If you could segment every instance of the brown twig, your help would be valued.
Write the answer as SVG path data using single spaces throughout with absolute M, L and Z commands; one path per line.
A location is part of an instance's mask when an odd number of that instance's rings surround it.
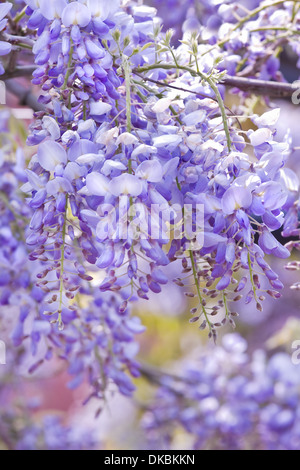
M 241 77 L 236 77 L 226 76 L 220 83 L 230 88 L 237 88 L 242 91 L 256 93 L 254 94 L 276 98 L 291 99 L 293 94 L 300 89 L 300 84 L 294 84 L 278 82 L 267 81 L 256 79 Z

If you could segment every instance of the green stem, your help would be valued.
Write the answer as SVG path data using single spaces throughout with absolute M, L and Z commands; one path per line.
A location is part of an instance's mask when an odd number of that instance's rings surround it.
M 21 12 L 16 15 L 14 19 L 14 23 L 17 24 L 26 14 L 27 5 Z
M 212 326 L 210 321 L 208 317 L 208 313 L 207 313 L 203 304 L 203 299 L 200 288 L 199 283 L 196 265 L 193 252 L 190 250 L 189 252 L 192 265 L 192 269 L 195 282 L 198 295 L 202 310 L 203 313 L 209 327 L 210 331 L 212 330 Z
M 73 57 L 74 48 L 72 44 L 72 39 L 71 41 L 71 46 L 69 55 L 69 59 L 68 63 L 67 68 L 65 79 L 62 89 L 63 90 L 67 89 L 68 85 L 68 81 L 71 74 L 71 69 Z
M 125 79 L 126 97 L 126 128 L 128 133 L 131 133 L 132 129 L 131 108 L 131 69 L 128 60 L 123 55 L 122 57 L 122 61 Z M 128 170 L 129 174 L 132 174 L 132 163 L 131 158 L 129 158 L 128 163 Z
M 68 195 L 66 195 L 65 213 L 64 217 L 64 221 L 62 233 L 62 240 L 63 242 L 61 248 L 60 270 L 60 282 L 59 299 L 58 320 L 58 326 L 62 325 L 62 315 L 63 295 L 64 288 L 63 279 L 64 271 L 65 255 L 65 251 L 64 253 L 65 247 L 66 231 L 67 223 L 67 219 L 68 199 Z
M 227 301 L 227 299 L 224 291 L 223 293 L 223 299 L 225 310 L 226 317 L 229 318 L 229 311 Z
M 300 35 L 300 31 L 295 30 L 291 30 L 291 29 L 287 27 L 282 27 L 268 26 L 266 27 L 262 27 L 255 29 L 249 31 L 252 33 L 256 32 L 275 31 L 284 31 L 295 34 L 296 35 Z
M 256 301 L 258 301 L 257 297 L 256 288 L 254 281 L 253 274 L 253 270 L 252 266 L 251 259 L 250 251 L 248 249 L 248 264 L 249 268 L 250 278 L 251 283 L 254 294 L 254 297 Z

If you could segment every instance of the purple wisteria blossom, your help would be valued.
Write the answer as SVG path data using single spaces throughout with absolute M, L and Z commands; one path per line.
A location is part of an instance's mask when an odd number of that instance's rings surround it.
M 218 329 L 226 325 L 236 326 L 238 301 L 253 305 L 253 315 L 259 315 L 266 297 L 278 299 L 284 286 L 269 258 L 288 259 L 287 269 L 298 271 L 299 263 L 293 257 L 295 248 L 299 250 L 299 178 L 287 163 L 295 149 L 288 131 L 281 140 L 276 132 L 281 119 L 279 104 L 273 104 L 264 87 L 285 83 L 284 90 L 290 91 L 283 69 L 284 54 L 291 50 L 299 58 L 300 9 L 297 2 L 266 2 L 192 1 L 142 2 L 130 0 L 28 0 L 0 5 L 0 73 L 9 78 L 30 75 L 38 101 L 29 93 L 22 93 L 21 102 L 35 108 L 25 150 L 20 137 L 11 138 L 10 114 L 0 110 L 1 145 L 0 154 L 0 297 L 1 315 L 7 320 L 12 306 L 16 312 L 9 336 L 14 347 L 23 352 L 31 374 L 36 374 L 56 357 L 65 363 L 71 377 L 70 388 L 89 383 L 89 399 L 105 400 L 109 391 L 131 396 L 135 389 L 132 379 L 139 376 L 137 335 L 146 329 L 132 311 L 134 302 L 151 299 L 152 294 L 164 293 L 167 285 L 175 282 L 190 300 L 190 321 L 216 342 Z M 296 405 L 276 400 L 272 364 L 264 367 L 265 379 L 257 375 L 245 354 L 246 346 L 241 337 L 225 337 L 223 348 L 215 350 L 215 359 L 238 350 L 233 362 L 236 379 L 206 375 L 187 374 L 184 381 L 200 387 L 189 399 L 209 399 L 200 408 L 184 409 L 180 422 L 197 437 L 195 447 L 206 444 L 205 424 L 213 440 L 216 428 L 228 437 L 228 447 L 235 447 L 234 440 L 239 433 L 248 438 L 256 419 L 258 433 L 263 430 L 266 447 L 271 448 L 274 432 L 294 430 L 297 442 Z M 165 385 L 160 394 L 168 419 L 178 419 L 176 383 L 171 390 Z M 19 440 L 19 448 L 35 447 L 39 432 L 32 431 L 32 439 Z M 174 23 L 173 14 L 182 21 L 183 36 L 167 28 Z M 159 16 L 166 7 L 170 13 L 166 26 Z M 222 393 L 228 393 L 228 404 L 218 407 Z M 7 81 L 8 88 L 20 97 L 14 86 L 24 83 Z M 242 400 L 231 410 L 231 401 L 241 393 Z M 209 389 L 228 379 L 228 383 L 213 393 Z M 53 421 L 48 426 L 61 433 L 60 423 Z M 241 90 L 230 85 L 231 78 L 236 78 Z M 251 90 L 259 85 L 260 101 Z M 281 447 L 288 447 L 286 433 Z M 290 239 L 286 245 L 278 233 Z M 300 290 L 298 282 L 291 287 Z M 207 391 L 201 392 L 202 381 Z

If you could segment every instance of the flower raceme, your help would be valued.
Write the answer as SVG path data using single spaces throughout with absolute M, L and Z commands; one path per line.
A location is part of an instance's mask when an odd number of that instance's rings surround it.
M 258 130 L 243 133 L 230 116 L 218 117 L 222 99 L 214 100 L 216 91 L 207 74 L 187 70 L 191 59 L 186 45 L 179 46 L 183 63 L 174 63 L 172 48 L 157 49 L 156 42 L 160 37 L 154 10 L 133 4 L 126 8 L 113 1 L 109 6 L 101 2 L 56 2 L 53 13 L 43 14 L 45 3 L 28 4 L 29 24 L 32 28 L 37 18 L 42 18 L 33 49 L 37 66 L 32 83 L 40 85 L 44 92 L 40 99 L 46 106 L 45 112 L 38 116 L 28 140 L 29 145 L 38 144 L 38 151 L 30 163 L 26 188 L 33 195 L 30 205 L 35 210 L 27 240 L 34 249 L 31 257 L 37 258 L 47 239 L 51 244 L 52 258 L 42 274 L 44 288 L 48 289 L 47 276 L 56 271 L 60 289 L 54 293 L 59 316 L 58 325 L 64 324 L 61 312 L 65 296 L 71 299 L 74 309 L 74 286 L 80 289 L 81 281 L 93 281 L 91 273 L 98 269 L 107 271 L 99 290 L 119 292 L 125 303 L 137 297 L 146 298 L 149 291 L 160 292 L 162 283 L 154 279 L 152 263 L 163 273 L 165 265 L 181 258 L 185 273 L 189 273 L 196 288 L 199 305 L 192 320 L 208 326 L 211 336 L 215 336 L 214 315 L 224 308 L 227 316 L 220 322 L 233 321 L 227 305 L 245 288 L 245 302 L 254 301 L 260 311 L 264 294 L 256 269 L 270 281 L 269 294 L 278 298 L 281 282 L 264 259 L 265 253 L 285 258 L 290 254 L 271 234 L 284 224 L 284 214 L 292 209 L 298 190 L 297 176 L 282 169 L 290 151 L 288 142 L 277 143 L 273 138 L 275 125 L 279 117 L 277 108 L 252 120 Z M 201 205 L 203 218 L 201 231 L 195 232 L 196 210 L 190 212 L 190 229 L 181 232 L 182 236 L 167 237 L 165 232 L 175 232 L 187 206 L 195 208 Z M 196 57 L 199 70 L 208 71 L 208 58 L 199 52 Z M 149 86 L 139 78 L 141 74 L 153 81 L 165 81 L 164 93 L 157 84 Z M 217 309 L 204 304 L 219 294 L 220 303 Z M 246 151 L 249 144 L 254 152 L 254 161 L 250 160 Z M 155 237 L 149 229 L 149 222 L 157 227 Z M 157 218 L 153 220 L 153 208 L 157 205 Z M 144 274 L 144 259 L 148 260 L 149 266 Z M 248 283 L 238 282 L 245 273 Z M 138 229 L 139 236 L 131 230 L 133 226 Z M 176 68 L 183 71 L 174 76 Z M 80 262 L 76 253 L 83 255 Z
M 127 395 L 134 389 L 123 371 L 125 367 L 137 376 L 134 345 L 130 354 L 123 344 L 132 343 L 133 335 L 142 331 L 141 325 L 129 315 L 129 301 L 149 298 L 150 293 L 159 293 L 169 281 L 165 271 L 168 264 L 181 262 L 182 271 L 174 281 L 184 289 L 194 288 L 188 295 L 195 298 L 191 321 L 208 330 L 211 337 L 216 338 L 216 329 L 229 321 L 233 326 L 237 314 L 231 311 L 231 303 L 244 297 L 246 303 L 254 302 L 260 312 L 266 294 L 278 299 L 283 285 L 265 258 L 266 254 L 288 259 L 290 252 L 271 233 L 282 228 L 288 237 L 298 231 L 297 203 L 299 186 L 297 176 L 285 166 L 292 147 L 288 136 L 280 143 L 275 139 L 279 110 L 275 108 L 258 117 L 254 111 L 248 116 L 254 128 L 245 131 L 241 123 L 245 109 L 243 95 L 237 116 L 224 105 L 224 88 L 220 83 L 226 72 L 235 73 L 241 66 L 240 50 L 233 40 L 243 24 L 232 25 L 226 48 L 212 34 L 208 41 L 199 43 L 195 34 L 186 37 L 176 50 L 172 45 L 172 31 L 163 36 L 155 9 L 134 2 L 106 1 L 61 1 L 27 0 L 26 14 L 20 21 L 33 40 L 32 50 L 35 66 L 32 83 L 41 89 L 39 101 L 45 110 L 36 113 L 27 144 L 38 148 L 24 173 L 22 191 L 28 195 L 27 210 L 32 214 L 25 240 L 31 251 L 28 258 L 39 267 L 37 284 L 42 300 L 42 315 L 51 317 L 51 322 L 58 327 L 57 338 L 48 323 L 39 323 L 33 337 L 36 344 L 45 336 L 64 349 L 67 356 L 73 351 L 71 370 L 81 380 L 85 369 L 90 368 L 90 379 L 99 397 L 105 384 L 97 379 L 103 372 Z M 72 349 L 74 337 L 89 354 L 96 348 L 93 359 L 82 360 L 80 351 Z M 23 335 L 23 314 L 15 338 L 16 344 Z M 263 77 L 266 65 L 272 78 L 270 57 L 258 73 Z M 113 360 L 104 351 L 112 341 L 114 354 Z M 10 7 L 6 2 L 0 11 L 4 18 Z M 86 296 L 92 300 L 88 307 L 82 300 Z M 252 65 L 253 56 L 248 56 L 246 66 Z M 104 326 L 99 329 L 95 326 L 100 318 Z M 83 326 L 78 331 L 72 322 Z M 270 12 L 276 16 L 273 7 L 269 6 Z M 94 304 L 102 310 L 94 312 Z

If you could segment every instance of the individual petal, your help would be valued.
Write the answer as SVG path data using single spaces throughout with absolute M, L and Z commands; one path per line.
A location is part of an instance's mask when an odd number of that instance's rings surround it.
M 206 111 L 202 110 L 198 110 L 189 114 L 183 118 L 183 121 L 186 126 L 195 126 L 199 124 L 202 124 L 206 116 Z
M 279 183 L 275 182 L 267 182 L 258 187 L 257 190 L 258 194 L 262 197 L 265 209 L 273 211 L 274 210 L 282 208 L 286 201 L 288 196 L 287 192 Z
M 81 3 L 77 2 L 72 2 L 65 7 L 62 13 L 62 22 L 64 26 L 69 27 L 72 25 L 78 25 L 82 27 L 86 27 L 90 23 L 91 19 L 91 13 L 87 7 Z
M 204 242 L 203 246 L 206 248 L 208 248 L 219 244 L 220 243 L 227 243 L 228 239 L 223 237 L 220 235 L 210 232 L 205 232 L 204 235 Z
M 93 173 L 88 174 L 86 178 L 86 185 L 88 192 L 90 195 L 99 196 L 104 196 L 108 194 L 109 190 L 109 180 L 105 176 L 101 174 L 96 172 L 91 172 Z
M 76 159 L 76 162 L 80 164 L 88 164 L 99 163 L 103 162 L 105 158 L 103 154 L 102 153 L 96 154 L 91 153 L 83 155 L 82 155 Z
M 40 10 L 44 17 L 49 20 L 53 20 L 55 18 L 61 18 L 64 9 L 67 5 L 67 4 L 66 0 L 39 0 L 39 2 Z
M 281 183 L 285 186 L 287 190 L 293 192 L 297 192 L 299 189 L 299 179 L 295 172 L 289 168 L 283 168 L 279 170 L 279 178 Z
M 109 185 L 109 189 L 112 194 L 117 197 L 121 195 L 121 194 L 135 196 L 139 196 L 143 189 L 142 183 L 139 178 L 131 174 L 122 174 L 111 181 Z
M 87 6 L 89 9 L 93 17 L 101 19 L 103 21 L 107 19 L 109 15 L 113 14 L 119 9 L 120 5 L 120 0 L 87 0 Z
M 173 101 L 169 98 L 161 98 L 163 99 L 159 99 L 152 107 L 153 112 L 156 113 L 164 113 L 170 106 L 172 102 Z
M 229 285 L 231 281 L 231 275 L 228 273 L 226 273 L 220 280 L 216 286 L 216 289 L 222 291 L 220 290 L 225 290 Z
M 182 138 L 179 136 L 175 134 L 166 134 L 161 136 L 153 138 L 153 144 L 156 148 L 160 148 L 168 146 L 176 147 L 177 146 L 182 142 Z
M 105 58 L 105 53 L 104 49 L 97 44 L 93 41 L 91 39 L 87 39 L 85 42 L 86 49 L 88 54 L 90 58 L 95 59 L 102 59 L 104 56 Z
M 73 193 L 74 191 L 73 187 L 69 180 L 65 178 L 61 177 L 57 177 L 52 180 L 49 181 L 46 186 L 47 194 L 51 196 L 57 196 L 59 192 L 60 193 Z
M 64 171 L 64 177 L 66 178 L 70 181 L 80 178 L 86 175 L 87 171 L 87 169 L 86 168 L 79 165 L 75 162 L 69 162 L 66 167 Z
M 160 182 L 162 180 L 163 174 L 163 170 L 161 165 L 159 161 L 157 160 L 148 160 L 140 164 L 136 171 L 135 175 L 140 178 L 148 181 L 154 183 Z
M 271 139 L 272 135 L 272 131 L 269 129 L 265 128 L 261 128 L 251 133 L 249 136 L 251 144 L 255 147 L 265 143 L 266 142 L 267 142 Z
M 80 211 L 80 214 L 82 218 L 88 225 L 92 227 L 96 227 L 100 220 L 100 218 L 97 212 L 91 210 L 85 209 Z
M 112 108 L 112 107 L 110 104 L 100 101 L 96 102 L 91 102 L 90 105 L 90 112 L 91 116 L 102 116 L 108 113 L 109 113 Z
M 267 211 L 263 214 L 262 219 L 263 221 L 266 226 L 272 231 L 277 230 L 282 226 L 283 221 L 283 217 L 279 218 L 274 216 L 271 212 Z
M 43 182 L 40 177 L 36 175 L 37 174 L 30 170 L 26 170 L 26 174 L 29 182 L 32 188 L 33 189 L 37 191 L 38 191 L 43 188 L 44 188 L 44 186 Z
M 101 171 L 105 176 L 109 176 L 110 175 L 112 171 L 116 170 L 118 171 L 122 171 L 126 170 L 126 167 L 122 162 L 113 160 L 106 160 L 103 166 Z
M 38 149 L 38 162 L 45 170 L 50 171 L 54 171 L 57 165 L 62 164 L 67 164 L 67 156 L 66 152 L 62 146 L 56 142 L 48 140 L 50 141 L 43 142 Z
M 96 266 L 101 269 L 104 269 L 112 265 L 113 261 L 115 256 L 114 247 L 112 243 L 108 243 L 110 244 L 103 250 L 103 252 L 96 262 Z
M 57 140 L 60 138 L 61 132 L 60 134 L 60 129 L 55 119 L 49 116 L 44 116 L 43 121 L 42 119 L 43 125 L 43 127 L 48 131 L 51 136 L 53 140 Z
M 12 3 L 7 2 L 0 4 L 0 20 L 7 16 L 7 15 L 11 9 L 13 5 Z
M 121 145 L 119 144 L 127 145 L 131 145 L 135 144 L 139 142 L 137 138 L 133 135 L 127 132 L 123 133 L 117 138 L 116 145 Z
M 272 110 L 271 110 L 256 118 L 252 121 L 258 126 L 256 127 L 273 127 L 278 122 L 280 115 L 280 108 L 276 108 Z
M 243 187 L 234 185 L 227 190 L 224 194 L 222 198 L 222 209 L 225 214 L 231 214 L 235 211 L 241 208 L 245 209 L 249 208 L 252 202 L 252 197 L 251 193 L 248 188 Z
M 273 254 L 278 257 L 284 259 L 290 257 L 290 253 L 288 249 L 282 246 L 276 239 L 267 229 L 263 229 L 263 231 L 259 239 L 259 245 L 262 250 L 267 254 Z
M 0 42 L 0 56 L 4 56 L 10 53 L 12 48 L 11 44 L 7 42 L 1 41 Z
M 157 153 L 157 151 L 156 147 L 143 144 L 141 144 L 133 150 L 132 154 L 132 158 L 135 158 L 140 155 L 148 156 L 152 154 Z

